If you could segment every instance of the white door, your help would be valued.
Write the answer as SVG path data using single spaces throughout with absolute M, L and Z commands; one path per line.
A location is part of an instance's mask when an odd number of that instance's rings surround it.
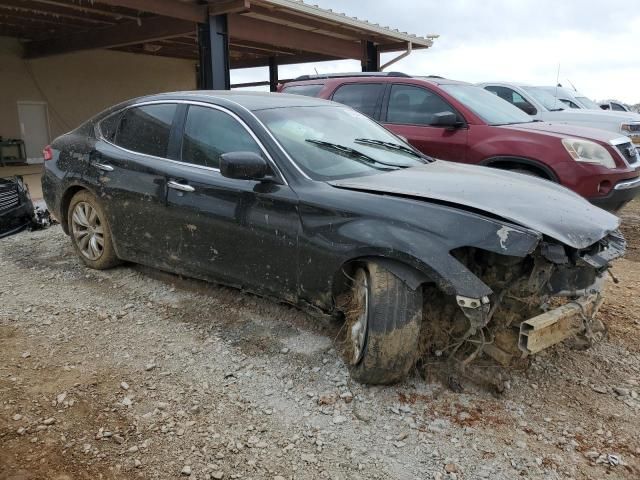
M 25 143 L 27 158 L 30 163 L 43 161 L 43 149 L 50 143 L 49 126 L 47 106 L 46 102 L 18 102 L 18 115 L 22 139 Z

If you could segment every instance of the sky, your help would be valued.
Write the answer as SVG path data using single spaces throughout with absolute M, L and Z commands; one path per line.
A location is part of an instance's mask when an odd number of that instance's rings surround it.
M 439 34 L 432 48 L 413 52 L 410 56 L 394 65 L 391 69 L 417 75 L 439 75 L 449 78 L 473 82 L 502 80 L 529 83 L 535 85 L 555 85 L 557 77 L 564 86 L 574 85 L 578 90 L 594 100 L 614 98 L 630 104 L 640 103 L 640 58 L 638 45 L 640 38 L 640 8 L 637 0 L 348 0 L 313 0 L 309 3 L 421 36 Z M 280 78 L 289 78 L 316 71 L 323 73 L 360 70 L 360 62 L 343 61 L 279 67 Z M 232 82 L 266 80 L 268 74 L 262 69 L 233 71 Z M 384 54 L 381 63 L 388 61 L 395 54 Z

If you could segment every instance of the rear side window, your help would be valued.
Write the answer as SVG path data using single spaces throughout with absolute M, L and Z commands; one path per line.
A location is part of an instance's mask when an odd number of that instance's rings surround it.
M 388 107 L 387 122 L 397 124 L 428 125 L 432 124 L 434 119 L 433 115 L 442 112 L 456 112 L 451 106 L 438 95 L 424 88 L 407 85 L 393 85 L 391 90 Z
M 122 115 L 115 139 L 115 143 L 119 146 L 140 153 L 163 158 L 167 156 L 167 152 L 172 122 L 177 108 L 175 104 L 156 104 L 129 108 Z
M 121 111 L 111 115 L 100 122 L 100 131 L 103 137 L 110 142 L 114 142 L 117 129 L 120 123 L 121 117 L 123 112 Z
M 247 151 L 262 155 L 261 149 L 245 128 L 232 116 L 219 110 L 200 106 L 190 106 L 187 115 L 182 144 L 181 158 L 183 162 L 214 168 L 219 168 L 219 155 L 230 152 Z
M 310 85 L 306 85 L 286 86 L 283 88 L 282 93 L 302 95 L 312 97 L 316 97 L 323 88 L 323 84 L 314 84 Z
M 335 101 L 349 106 L 370 117 L 374 117 L 377 104 L 380 97 L 384 89 L 384 84 L 348 84 L 340 87 L 336 90 L 332 98 Z

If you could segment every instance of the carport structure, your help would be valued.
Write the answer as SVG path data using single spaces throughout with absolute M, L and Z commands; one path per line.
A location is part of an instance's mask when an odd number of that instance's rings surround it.
M 24 59 L 33 59 L 85 50 L 106 49 L 150 55 L 189 59 L 197 62 L 197 86 L 206 89 L 230 89 L 230 68 L 269 67 L 269 86 L 274 91 L 278 81 L 278 65 L 345 59 L 360 59 L 363 71 L 377 71 L 381 69 L 380 54 L 386 52 L 403 52 L 402 57 L 413 50 L 432 47 L 434 35 L 421 37 L 356 19 L 295 0 L 213 0 L 206 2 L 183 0 L 3 0 L 0 4 L 0 36 L 18 37 L 24 42 Z

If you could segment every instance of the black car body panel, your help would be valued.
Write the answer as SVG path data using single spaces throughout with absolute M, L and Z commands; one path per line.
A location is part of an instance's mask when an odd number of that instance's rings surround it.
M 422 198 L 483 211 L 540 232 L 577 249 L 585 248 L 618 228 L 619 222 L 615 216 L 584 202 L 580 196 L 559 185 L 537 178 L 496 169 L 489 171 L 482 167 L 438 161 L 424 166 L 385 174 L 331 182 L 336 187 Z M 508 240 L 509 231 L 504 231 L 505 244 Z
M 34 218 L 34 208 L 29 194 L 21 180 L 17 178 L 0 178 L 0 238 L 16 233 L 32 225 Z
M 519 175 L 487 169 L 437 163 L 389 173 L 332 182 L 315 181 L 304 175 L 254 112 L 266 109 L 333 105 L 325 101 L 295 95 L 224 92 L 187 92 L 146 97 L 119 104 L 52 143 L 54 158 L 44 164 L 43 189 L 47 204 L 66 229 L 68 201 L 78 189 L 88 189 L 104 204 L 118 257 L 169 271 L 235 286 L 332 313 L 340 281 L 344 282 L 343 267 L 352 260 L 382 258 L 396 274 L 414 286 L 423 281 L 436 283 L 446 294 L 482 300 L 494 292 L 452 252 L 461 248 L 473 248 L 499 255 L 521 259 L 549 243 L 580 258 L 583 249 L 605 250 L 611 232 L 617 228 L 618 220 L 565 189 Z M 196 105 L 209 105 L 229 113 L 252 132 L 274 171 L 268 182 L 224 178 L 219 171 L 183 163 L 171 157 L 178 148 L 185 120 L 174 121 L 167 157 L 159 158 L 126 150 L 104 139 L 98 127 L 100 121 L 128 107 L 161 102 Z M 191 193 L 170 188 L 171 181 L 194 187 Z M 538 194 L 533 202 L 526 189 L 535 188 Z M 557 288 L 576 289 L 576 285 L 561 285 Z M 601 266 L 596 273 L 600 276 L 607 267 Z

